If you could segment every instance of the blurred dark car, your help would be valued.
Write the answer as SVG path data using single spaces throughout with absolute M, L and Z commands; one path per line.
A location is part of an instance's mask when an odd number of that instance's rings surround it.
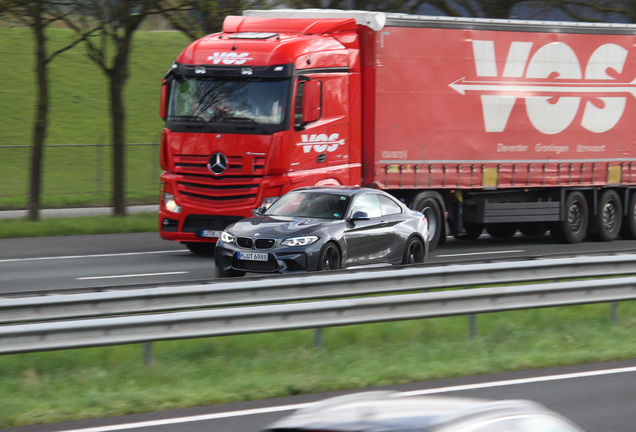
M 507 400 L 497 401 L 437 396 L 402 396 L 398 393 L 388 392 L 366 392 L 328 399 L 297 411 L 266 428 L 264 432 L 583 432 L 580 428 L 559 415 L 534 402 L 522 400 Z
M 216 247 L 215 260 L 221 276 L 241 276 L 246 272 L 289 273 L 319 270 L 332 270 L 346 267 L 381 263 L 396 264 L 416 264 L 423 263 L 428 253 L 428 226 L 424 215 L 410 209 L 387 193 L 370 188 L 325 186 L 296 189 L 284 195 L 265 210 L 261 208 L 255 216 L 241 220 L 227 227 L 220 237 Z

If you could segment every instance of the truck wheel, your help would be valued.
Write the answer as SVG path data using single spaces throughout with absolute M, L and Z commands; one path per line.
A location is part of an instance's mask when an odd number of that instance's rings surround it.
M 609 189 L 603 191 L 598 201 L 598 209 L 593 219 L 594 231 L 588 235 L 593 241 L 613 241 L 618 235 L 620 231 L 622 220 L 622 207 L 619 195 L 613 190 Z
M 629 202 L 626 214 L 624 217 L 621 229 L 621 237 L 625 239 L 636 239 L 636 193 L 632 193 Z
M 516 233 L 518 229 L 517 225 L 509 223 L 504 223 L 502 224 L 493 225 L 489 225 L 485 228 L 488 234 L 495 238 L 504 239 L 508 239 L 513 237 Z
M 417 195 L 411 203 L 410 208 L 423 213 L 427 220 L 429 233 L 429 249 L 434 249 L 439 243 L 444 230 L 443 225 L 444 224 L 441 207 L 439 200 L 428 193 L 424 192 Z
M 580 192 L 571 192 L 567 197 L 564 204 L 564 217 L 562 221 L 556 222 L 551 226 L 551 232 L 552 236 L 557 243 L 566 243 L 573 244 L 581 242 L 587 233 L 588 219 L 588 209 L 587 202 L 584 195 Z
M 425 257 L 425 250 L 423 242 L 417 237 L 411 237 L 408 241 L 404 251 L 404 254 L 402 262 L 403 265 L 420 264 L 424 263 Z
M 320 253 L 317 270 L 321 271 L 330 270 L 336 270 L 341 268 L 341 257 L 340 252 L 336 244 L 332 242 L 328 242 L 323 248 Z
M 214 255 L 216 246 L 216 244 L 214 243 L 190 242 L 185 243 L 186 247 L 193 253 L 199 255 Z

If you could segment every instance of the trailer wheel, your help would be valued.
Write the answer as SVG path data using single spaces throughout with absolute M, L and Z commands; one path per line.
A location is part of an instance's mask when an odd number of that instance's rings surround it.
M 613 190 L 609 189 L 603 191 L 598 201 L 598 208 L 593 220 L 594 228 L 593 232 L 588 235 L 593 241 L 612 241 L 617 238 L 621 228 L 622 218 L 622 207 L 619 195 Z
M 502 224 L 493 225 L 489 225 L 485 228 L 488 234 L 495 238 L 504 239 L 508 239 L 513 237 L 516 233 L 518 229 L 517 225 L 509 223 L 504 223 Z
M 551 226 L 551 232 L 552 236 L 557 243 L 566 243 L 573 244 L 581 242 L 587 233 L 588 219 L 588 206 L 584 195 L 580 192 L 574 192 L 570 193 L 567 197 L 564 204 L 564 217 L 562 221 L 556 222 Z
M 636 239 L 636 193 L 632 193 L 629 202 L 626 214 L 624 217 L 621 229 L 621 237 L 625 239 Z
M 193 242 L 185 243 L 186 247 L 193 253 L 199 255 L 214 255 L 215 253 L 216 243 Z
M 444 231 L 444 221 L 442 215 L 442 208 L 438 199 L 429 193 L 424 192 L 417 195 L 416 196 L 409 207 L 414 210 L 420 211 L 427 218 L 429 234 L 429 249 L 434 249 L 439 243 Z

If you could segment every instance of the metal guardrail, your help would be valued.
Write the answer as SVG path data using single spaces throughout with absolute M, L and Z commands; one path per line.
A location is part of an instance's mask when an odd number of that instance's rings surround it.
M 636 274 L 636 254 L 609 257 L 561 259 L 457 266 L 406 268 L 390 271 L 370 271 L 362 273 L 338 273 L 224 282 L 199 286 L 149 289 L 144 296 L 139 290 L 92 294 L 64 295 L 0 300 L 0 314 L 5 325 L 0 326 L 0 354 L 101 346 L 167 340 L 301 329 L 447 316 L 464 315 L 544 307 L 636 300 L 636 276 L 469 289 L 329 300 L 307 300 L 327 297 L 412 291 L 524 281 L 542 281 L 578 277 Z M 8 315 L 20 313 L 22 321 L 49 320 L 44 322 L 6 324 Z M 83 319 L 77 317 L 102 314 L 119 316 Z M 191 309 L 199 309 L 176 312 L 147 313 L 159 310 Z M 116 305 L 126 310 L 113 311 Z M 65 309 L 56 313 L 55 308 Z
M 69 294 L 14 298 L 0 298 L 0 324 L 127 314 L 219 307 L 239 306 L 381 294 L 498 284 L 559 280 L 576 277 L 598 277 L 636 274 L 636 255 L 617 255 L 613 256 L 565 258 L 479 264 L 451 265 L 432 267 L 408 267 L 374 270 L 363 273 L 357 272 L 340 272 L 332 274 L 306 274 L 298 276 L 257 278 L 226 280 L 197 285 L 135 289 L 81 294 Z

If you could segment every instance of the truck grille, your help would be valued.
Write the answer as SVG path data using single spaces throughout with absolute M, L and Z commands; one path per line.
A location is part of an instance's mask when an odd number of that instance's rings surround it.
M 206 205 L 218 205 L 220 201 L 230 201 L 234 204 L 253 204 L 258 194 L 258 189 L 264 174 L 265 156 L 248 155 L 244 156 L 228 156 L 228 169 L 221 175 L 213 175 L 208 168 L 209 156 L 191 155 L 175 155 L 175 172 L 181 176 L 178 182 L 178 189 L 183 199 L 193 204 Z

